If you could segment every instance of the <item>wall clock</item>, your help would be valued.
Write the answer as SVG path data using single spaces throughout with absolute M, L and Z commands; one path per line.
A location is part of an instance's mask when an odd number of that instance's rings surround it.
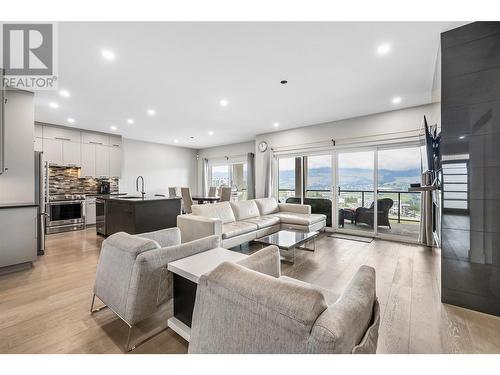
M 258 147 L 261 152 L 265 152 L 267 150 L 268 146 L 267 142 L 263 141 L 259 143 Z

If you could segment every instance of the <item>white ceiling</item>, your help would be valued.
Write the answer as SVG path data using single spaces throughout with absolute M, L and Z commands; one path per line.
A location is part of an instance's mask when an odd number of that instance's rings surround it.
M 449 22 L 392 23 L 388 22 L 268 23 L 253 22 L 225 23 L 147 23 L 139 22 L 69 23 L 59 23 L 59 88 L 68 90 L 72 95 L 68 98 L 60 97 L 57 92 L 36 92 L 35 119 L 39 121 L 109 132 L 112 125 L 117 127 L 117 133 L 129 138 L 171 144 L 177 139 L 179 146 L 201 148 L 251 140 L 258 134 L 277 130 L 272 123 L 279 122 L 279 130 L 429 103 L 440 33 L 463 23 Z M 382 57 L 375 51 L 381 43 L 390 43 L 391 51 Z M 102 49 L 109 49 L 117 55 L 115 61 L 105 61 L 101 55 Z M 390 103 L 394 96 L 401 96 L 402 102 L 397 105 Z M 156 116 L 150 116 L 145 112 L 149 108 L 155 108 Z M 54 110 L 48 104 L 55 100 L 60 107 Z M 219 105 L 221 98 L 230 102 L 225 108 Z M 126 123 L 128 117 L 136 120 L 132 126 Z M 67 124 L 68 117 L 76 119 L 74 124 Z M 279 84 L 282 79 L 289 80 L 287 85 Z

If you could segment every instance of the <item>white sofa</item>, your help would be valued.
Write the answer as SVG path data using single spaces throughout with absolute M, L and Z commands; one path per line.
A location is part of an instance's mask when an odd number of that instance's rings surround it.
M 237 202 L 223 202 L 214 204 L 192 205 L 192 214 L 177 216 L 177 226 L 180 230 L 182 243 L 213 235 L 219 235 L 222 241 L 222 247 L 227 248 L 233 247 L 276 232 L 282 229 L 292 229 L 308 231 L 315 231 L 322 230 L 326 224 L 326 216 L 321 214 L 311 214 L 311 207 L 307 205 L 279 203 L 273 198 L 263 198 Z

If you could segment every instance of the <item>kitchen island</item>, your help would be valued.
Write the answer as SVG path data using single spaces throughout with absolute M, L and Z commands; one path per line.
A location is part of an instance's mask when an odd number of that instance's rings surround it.
M 176 227 L 177 216 L 181 213 L 181 197 L 139 196 L 109 196 L 100 198 L 104 200 L 104 215 L 105 235 L 107 236 L 122 231 L 131 234 L 138 234 L 167 228 Z

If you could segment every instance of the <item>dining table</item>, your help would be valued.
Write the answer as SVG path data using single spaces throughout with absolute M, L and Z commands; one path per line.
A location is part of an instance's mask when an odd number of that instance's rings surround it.
M 213 203 L 220 201 L 220 197 L 199 196 L 198 196 L 194 196 L 193 195 L 192 200 L 198 202 L 198 204 Z

